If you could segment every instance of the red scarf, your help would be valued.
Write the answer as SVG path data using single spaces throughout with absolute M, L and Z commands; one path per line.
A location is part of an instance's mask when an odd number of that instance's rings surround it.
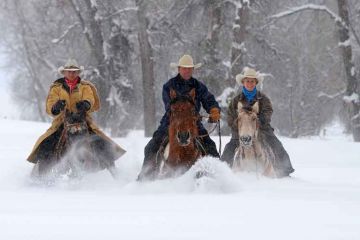
M 75 88 L 79 81 L 79 77 L 78 77 L 72 81 L 65 78 L 65 81 L 68 86 L 69 86 L 70 90 L 70 92 L 72 92 L 74 88 Z

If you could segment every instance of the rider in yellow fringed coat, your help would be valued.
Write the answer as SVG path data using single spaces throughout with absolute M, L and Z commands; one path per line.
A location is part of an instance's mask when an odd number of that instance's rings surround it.
M 91 136 L 93 149 L 95 154 L 95 159 L 101 163 L 98 170 L 114 166 L 114 161 L 121 157 L 126 152 L 122 148 L 103 133 L 94 123 L 90 115 L 91 113 L 99 110 L 100 106 L 100 101 L 95 86 L 88 81 L 82 80 L 79 75 L 83 68 L 78 66 L 75 60 L 70 59 L 64 66 L 59 68 L 59 72 L 65 76 L 57 80 L 51 85 L 46 104 L 46 111 L 50 116 L 54 117 L 51 127 L 38 139 L 31 153 L 27 159 L 28 161 L 39 165 L 39 174 L 46 173 L 57 160 L 55 156 L 55 149 L 58 142 L 64 126 L 65 111 L 76 113 L 85 117 L 89 132 Z

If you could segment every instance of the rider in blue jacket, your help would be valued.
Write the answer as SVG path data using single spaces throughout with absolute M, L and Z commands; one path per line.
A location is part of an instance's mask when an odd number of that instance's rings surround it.
M 145 155 L 142 170 L 139 176 L 139 180 L 151 173 L 155 169 L 154 157 L 158 151 L 161 145 L 168 136 L 168 132 L 170 113 L 170 89 L 174 89 L 178 95 L 188 95 L 191 89 L 195 89 L 195 107 L 198 114 L 202 106 L 210 114 L 209 119 L 210 122 L 217 122 L 220 118 L 220 109 L 219 105 L 215 99 L 214 95 L 210 93 L 205 85 L 196 79 L 192 77 L 193 70 L 201 66 L 201 64 L 194 65 L 192 57 L 189 55 L 185 55 L 179 59 L 179 64 L 173 64 L 170 66 L 178 67 L 178 75 L 169 80 L 163 85 L 162 96 L 165 109 L 165 113 L 160 121 L 160 125 L 154 133 L 152 138 L 146 146 L 144 152 Z M 207 134 L 207 131 L 199 120 L 197 123 L 199 131 L 199 135 L 207 135 L 202 138 L 203 145 L 206 151 L 206 154 L 218 158 L 220 157 L 214 142 Z

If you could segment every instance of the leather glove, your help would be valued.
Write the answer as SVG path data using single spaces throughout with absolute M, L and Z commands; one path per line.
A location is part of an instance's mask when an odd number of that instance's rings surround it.
M 211 123 L 215 123 L 219 121 L 220 119 L 220 109 L 216 108 L 213 108 L 211 109 L 210 110 L 209 122 Z
M 76 103 L 76 107 L 78 111 L 78 112 L 83 113 L 84 113 L 89 110 L 91 106 L 89 102 L 87 100 L 84 100 L 80 101 Z
M 52 107 L 51 112 L 53 115 L 57 115 L 63 110 L 64 110 L 66 104 L 65 100 L 58 100 Z

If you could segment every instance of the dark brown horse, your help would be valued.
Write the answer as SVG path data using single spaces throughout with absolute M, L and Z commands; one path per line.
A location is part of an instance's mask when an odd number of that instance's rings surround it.
M 188 95 L 177 95 L 174 90 L 170 90 L 170 99 L 171 97 L 170 109 L 169 142 L 164 152 L 165 152 L 159 167 L 159 178 L 173 176 L 176 174 L 181 174 L 188 170 L 199 158 L 202 154 L 198 147 L 200 143 L 197 123 L 200 117 L 195 108 L 195 89 L 192 89 Z
M 242 104 L 239 101 L 238 106 L 238 124 L 239 146 L 236 150 L 235 153 L 233 168 L 236 171 L 244 171 L 260 173 L 265 176 L 272 177 L 276 177 L 276 173 L 273 165 L 274 159 L 274 155 L 270 148 L 265 148 L 262 143 L 259 139 L 259 124 L 257 116 L 259 110 L 258 101 L 250 108 L 244 108 Z
M 34 167 L 32 174 L 34 177 L 39 176 L 54 180 L 60 176 L 78 177 L 82 177 L 83 174 L 87 172 L 94 172 L 107 168 L 114 178 L 117 173 L 114 165 L 101 160 L 97 155 L 95 149 L 99 144 L 97 137 L 89 131 L 89 128 L 84 114 L 70 112 L 66 109 L 63 126 L 59 133 L 58 137 L 54 146 L 53 152 L 48 158 L 38 162 Z
M 64 128 L 61 135 L 60 139 L 56 146 L 55 151 L 57 155 L 57 159 L 62 159 L 63 163 L 67 169 L 64 171 L 71 171 L 72 174 L 77 175 L 85 171 L 89 172 L 94 171 L 99 167 L 98 161 L 94 158 L 93 149 L 91 145 L 91 136 L 89 130 L 89 128 L 84 116 L 78 113 L 73 113 L 66 111 L 64 123 Z

